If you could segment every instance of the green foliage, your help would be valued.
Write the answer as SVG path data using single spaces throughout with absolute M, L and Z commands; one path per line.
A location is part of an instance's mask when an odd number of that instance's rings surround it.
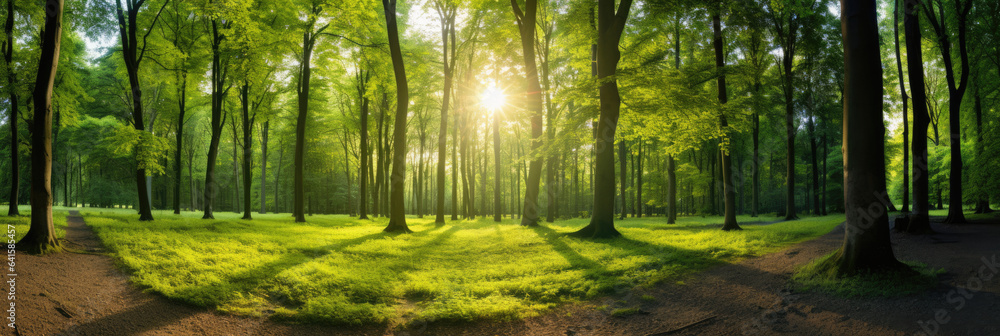
M 87 210 L 87 219 L 121 265 L 132 271 L 133 282 L 174 299 L 244 315 L 271 315 L 279 319 L 340 324 L 390 323 L 406 316 L 414 319 L 460 321 L 521 318 L 538 314 L 558 304 L 603 296 L 621 289 L 680 279 L 706 267 L 774 251 L 783 246 L 821 235 L 843 220 L 843 216 L 819 217 L 767 225 L 745 225 L 742 232 L 734 233 L 717 230 L 722 218 L 680 218 L 677 225 L 665 225 L 662 218 L 643 218 L 620 223 L 619 228 L 626 238 L 605 242 L 581 240 L 564 235 L 587 223 L 582 219 L 557 222 L 548 228 L 524 229 L 511 219 L 497 225 L 488 220 L 454 222 L 439 228 L 430 219 L 407 218 L 416 233 L 409 235 L 382 234 L 383 219 L 373 222 L 338 216 L 311 216 L 308 225 L 289 225 L 287 215 L 256 215 L 253 221 L 236 220 L 237 214 L 217 213 L 218 221 L 200 221 L 194 212 L 177 216 L 160 211 L 155 222 L 139 222 L 132 211 Z
M 146 169 L 148 173 L 153 175 L 164 174 L 164 168 L 160 161 L 166 158 L 169 152 L 170 146 L 167 139 L 155 135 L 149 132 L 137 130 L 129 125 L 119 124 L 114 130 L 112 134 L 107 137 L 105 143 L 109 150 L 117 156 L 122 158 L 134 156 L 138 164 L 138 169 Z

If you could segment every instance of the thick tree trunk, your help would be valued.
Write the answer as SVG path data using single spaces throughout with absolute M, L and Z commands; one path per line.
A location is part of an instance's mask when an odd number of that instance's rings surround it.
M 882 137 L 885 131 L 882 110 L 882 69 L 880 60 L 875 0 L 841 0 L 842 11 L 841 22 L 845 58 L 844 109 L 844 157 L 845 207 L 847 211 L 846 232 L 843 246 L 836 256 L 836 275 L 849 275 L 864 271 L 881 271 L 896 270 L 906 267 L 896 260 L 891 247 L 885 189 L 884 144 Z
M 16 245 L 17 249 L 32 253 L 42 254 L 61 251 L 61 246 L 55 235 L 52 208 L 51 172 L 52 166 L 52 94 L 59 58 L 62 27 L 63 0 L 48 0 L 45 22 L 41 37 L 42 41 L 35 87 L 33 93 L 33 104 L 34 110 L 32 140 L 31 218 L 28 232 Z
M 735 187 L 732 177 L 732 169 L 728 149 L 720 151 L 721 157 L 722 175 L 723 179 L 724 203 L 725 212 L 722 230 L 726 231 L 735 230 L 741 230 L 736 219 L 736 210 L 735 206 L 736 198 Z M 712 15 L 714 38 L 713 44 L 715 53 L 716 67 L 720 73 L 717 80 L 718 90 L 718 98 L 721 106 L 725 106 L 728 101 L 727 92 L 725 70 L 724 71 L 725 63 L 723 52 L 723 40 L 721 26 L 720 14 L 717 12 Z M 727 120 L 724 110 L 719 112 L 720 127 L 725 133 L 728 126 Z
M 613 199 L 615 183 L 614 172 L 614 143 L 621 103 L 617 83 L 614 78 L 620 55 L 618 47 L 625 24 L 632 2 L 631 0 L 622 0 L 616 13 L 614 0 L 598 0 L 598 75 L 601 80 L 600 91 L 600 113 L 595 148 L 597 152 L 594 203 L 594 213 L 589 224 L 573 234 L 581 237 L 604 238 L 613 238 L 622 235 L 614 228 L 614 203 Z
M 8 70 L 7 81 L 8 79 L 9 100 L 10 106 L 9 110 L 10 140 L 10 156 L 11 162 L 10 173 L 11 178 L 9 187 L 8 208 L 8 216 L 20 216 L 18 205 L 19 201 L 20 177 L 20 152 L 19 148 L 20 140 L 18 136 L 18 124 L 20 116 L 19 107 L 18 96 L 15 89 L 16 77 L 15 71 Z M 13 69 L 13 59 L 14 41 L 13 37 L 14 13 L 13 0 L 7 0 L 7 17 L 5 21 L 5 34 L 6 38 L 2 50 L 7 69 Z
M 442 100 L 440 123 L 438 137 L 437 175 L 436 184 L 437 188 L 436 197 L 436 210 L 435 223 L 442 226 L 445 222 L 444 216 L 445 184 L 446 174 L 445 170 L 447 151 L 447 136 L 448 112 L 451 101 L 451 93 L 452 89 L 453 73 L 455 61 L 454 55 L 456 47 L 454 43 L 454 12 L 452 12 L 449 17 L 442 26 L 442 32 L 444 75 L 444 88 Z M 453 194 L 453 202 L 452 219 L 455 219 L 456 211 L 454 208 L 454 191 Z M 452 55 L 449 55 L 449 34 L 452 42 L 450 51 Z M 452 166 L 456 164 L 453 159 Z M 449 63 L 449 56 L 451 56 L 451 60 Z
M 390 51 L 395 79 L 397 98 L 393 143 L 393 156 L 391 181 L 390 218 L 388 225 L 383 231 L 388 232 L 397 232 L 408 233 L 412 232 L 406 224 L 404 199 L 405 193 L 405 167 L 407 112 L 409 103 L 407 80 L 398 35 L 399 35 L 396 20 L 396 0 L 382 0 L 384 10 L 386 18 Z
M 909 224 L 906 231 L 913 233 L 928 233 L 932 232 L 929 222 L 929 176 L 928 165 L 927 132 L 930 121 L 927 106 L 921 44 L 922 40 L 918 4 L 906 2 L 904 24 L 907 55 L 907 68 L 913 103 L 913 140 L 910 144 L 913 155 L 912 165 L 913 183 L 912 187 L 913 203 L 913 211 L 907 220 Z
M 279 157 L 277 165 L 277 169 L 274 180 L 274 208 L 275 206 L 274 212 L 276 213 L 280 212 L 279 207 L 279 196 L 281 172 L 284 150 L 283 142 L 279 137 Z

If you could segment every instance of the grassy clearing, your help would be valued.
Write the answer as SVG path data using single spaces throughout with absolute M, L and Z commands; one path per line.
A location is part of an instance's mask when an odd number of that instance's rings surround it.
M 910 267 L 914 272 L 863 273 L 851 276 L 838 278 L 827 268 L 823 264 L 828 260 L 834 257 L 839 252 L 835 251 L 825 256 L 818 258 L 799 268 L 792 277 L 792 284 L 799 290 L 823 292 L 841 297 L 897 297 L 921 293 L 938 286 L 938 275 L 944 273 L 945 269 L 933 269 L 922 263 L 905 261 L 903 263 Z
M 489 220 L 452 222 L 436 228 L 431 219 L 407 219 L 415 234 L 399 235 L 381 233 L 385 220 L 364 221 L 342 216 L 311 216 L 306 224 L 294 224 L 288 214 L 255 215 L 252 221 L 239 220 L 237 214 L 217 213 L 218 220 L 201 220 L 198 213 L 171 214 L 157 211 L 155 222 L 139 222 L 133 210 L 86 210 L 86 219 L 124 267 L 133 272 L 132 281 L 170 298 L 234 313 L 298 321 L 343 324 L 399 323 L 412 319 L 455 321 L 520 318 L 537 314 L 556 305 L 610 294 L 619 289 L 675 280 L 715 264 L 760 255 L 825 233 L 844 220 L 842 216 L 816 217 L 767 225 L 744 225 L 744 232 L 719 231 L 721 218 L 680 218 L 677 225 L 667 225 L 662 218 L 628 219 L 617 223 L 624 238 L 606 241 L 587 241 L 564 236 L 588 222 L 582 219 L 561 221 L 533 229 L 520 227 L 510 218 L 498 225 Z
M 30 206 L 26 205 L 22 205 L 18 207 L 22 216 L 16 217 L 10 217 L 6 216 L 6 206 L 3 207 L 4 215 L 0 216 L 0 225 L 6 229 L 7 225 L 14 224 L 16 232 L 16 240 L 19 240 L 27 234 L 30 224 Z M 65 237 L 65 230 L 67 223 L 66 218 L 69 208 L 61 207 L 53 207 L 53 219 L 57 238 L 61 239 Z

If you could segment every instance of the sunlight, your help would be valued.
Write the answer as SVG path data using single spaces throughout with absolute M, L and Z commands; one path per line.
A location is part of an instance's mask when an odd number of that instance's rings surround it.
M 505 104 L 506 100 L 506 96 L 504 92 L 499 88 L 498 89 L 495 85 L 491 85 L 484 91 L 481 97 L 481 105 L 482 105 L 492 112 L 500 110 Z

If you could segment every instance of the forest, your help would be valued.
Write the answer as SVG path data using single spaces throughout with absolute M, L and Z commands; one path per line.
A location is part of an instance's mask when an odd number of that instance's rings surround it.
M 0 105 L 0 202 L 7 210 L 9 316 L 5 334 L 230 334 L 234 328 L 263 335 L 354 334 L 652 335 L 683 334 L 885 334 L 990 333 L 990 307 L 1000 302 L 995 243 L 1000 234 L 1000 159 L 1000 32 L 1000 2 L 982 0 L 326 0 L 0 0 L 3 23 Z M 115 304 L 111 291 L 131 298 Z

